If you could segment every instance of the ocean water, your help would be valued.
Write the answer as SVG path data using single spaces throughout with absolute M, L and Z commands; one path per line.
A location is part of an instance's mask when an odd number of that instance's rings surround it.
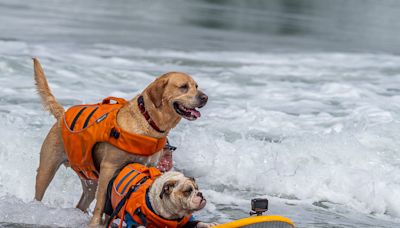
M 138 93 L 157 76 L 168 71 L 183 71 L 193 76 L 202 90 L 209 95 L 209 102 L 202 110 L 202 117 L 194 123 L 184 120 L 170 133 L 170 142 L 179 148 L 174 154 L 175 168 L 196 179 L 208 200 L 208 205 L 196 216 L 205 221 L 223 222 L 248 216 L 250 208 L 250 198 L 267 197 L 270 202 L 268 214 L 278 214 L 291 218 L 298 227 L 400 227 L 400 82 L 400 56 L 396 55 L 398 47 L 392 35 L 396 32 L 385 27 L 384 20 L 393 16 L 397 5 L 389 1 L 379 8 L 368 0 L 361 10 L 368 8 L 377 19 L 369 37 L 356 42 L 360 35 L 353 27 L 365 32 L 368 23 L 360 19 L 350 21 L 345 30 L 334 26 L 325 28 L 332 32 L 327 35 L 321 25 L 333 25 L 337 18 L 321 16 L 330 7 L 343 18 L 351 14 L 336 5 L 316 3 L 312 1 L 299 1 L 301 5 L 279 4 L 284 1 L 243 5 L 239 2 L 215 4 L 209 1 L 190 2 L 178 1 L 168 4 L 158 1 L 150 3 L 124 1 L 114 4 L 104 1 L 67 1 L 63 3 L 51 1 L 26 2 L 0 1 L 0 140 L 0 227 L 83 227 L 91 217 L 74 208 L 79 199 L 81 191 L 80 182 L 72 170 L 61 167 L 49 188 L 42 203 L 32 201 L 41 143 L 54 121 L 53 117 L 44 112 L 34 86 L 31 56 L 40 58 L 54 94 L 65 107 L 82 103 L 94 103 L 109 95 L 130 99 Z M 388 34 L 379 35 L 378 31 L 387 31 Z M 264 22 L 271 22 L 269 26 L 263 28 Z M 317 21 L 322 17 L 327 21 Z

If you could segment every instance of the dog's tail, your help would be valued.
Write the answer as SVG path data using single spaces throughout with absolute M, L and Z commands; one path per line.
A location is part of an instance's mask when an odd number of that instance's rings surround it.
M 45 110 L 50 111 L 56 118 L 58 121 L 63 116 L 65 111 L 63 107 L 56 99 L 52 93 L 49 86 L 41 65 L 38 59 L 37 58 L 33 58 L 35 82 L 37 91 L 41 98 L 41 100 Z

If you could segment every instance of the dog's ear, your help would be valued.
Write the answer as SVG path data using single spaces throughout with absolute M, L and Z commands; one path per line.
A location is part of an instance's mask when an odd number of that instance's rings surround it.
M 157 79 L 152 83 L 150 84 L 146 90 L 146 92 L 148 96 L 156 108 L 158 108 L 160 107 L 162 103 L 162 99 L 164 92 L 166 86 L 168 82 L 168 79 L 165 77 L 161 77 Z
M 175 186 L 175 184 L 178 182 L 175 180 L 170 180 L 165 182 L 162 188 L 162 190 L 159 196 L 160 196 L 161 200 L 164 196 L 169 196 L 172 192 L 172 191 Z
M 189 177 L 189 178 L 192 182 L 196 190 L 197 188 L 198 190 L 198 186 L 194 177 Z

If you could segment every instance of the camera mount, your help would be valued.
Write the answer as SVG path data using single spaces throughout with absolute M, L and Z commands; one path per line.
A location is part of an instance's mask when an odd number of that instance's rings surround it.
M 265 212 L 268 210 L 268 199 L 264 198 L 256 198 L 251 200 L 251 207 L 250 216 L 255 215 L 260 216 Z

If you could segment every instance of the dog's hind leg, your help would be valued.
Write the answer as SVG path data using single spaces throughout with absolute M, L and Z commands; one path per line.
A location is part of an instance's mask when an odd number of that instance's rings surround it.
M 87 212 L 87 210 L 91 203 L 94 199 L 96 194 L 97 185 L 98 185 L 97 181 L 87 180 L 85 180 L 81 179 L 82 189 L 83 191 L 80 199 L 76 207 L 81 210 L 85 212 Z
M 49 132 L 42 145 L 40 155 L 40 160 L 39 167 L 37 170 L 35 192 L 35 200 L 41 201 L 47 188 L 52 180 L 55 174 L 59 167 L 66 159 L 61 135 L 61 131 L 57 123 L 55 123 Z
M 100 170 L 99 185 L 97 189 L 96 202 L 95 208 L 93 212 L 93 216 L 90 222 L 89 227 L 96 227 L 102 223 L 102 217 L 106 200 L 107 191 L 107 187 L 109 182 L 112 178 L 114 174 L 118 167 L 111 164 L 106 164 L 102 163 L 101 166 Z

